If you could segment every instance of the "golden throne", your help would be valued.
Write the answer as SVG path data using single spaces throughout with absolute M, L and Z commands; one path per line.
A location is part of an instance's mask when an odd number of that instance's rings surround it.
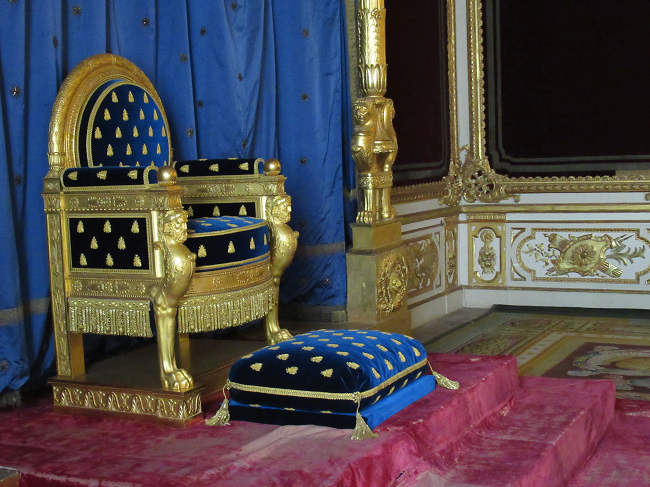
M 176 364 L 176 349 L 189 362 L 187 334 L 236 326 L 265 317 L 267 342 L 273 344 L 292 336 L 277 323 L 279 278 L 295 253 L 297 234 L 287 226 L 290 216 L 290 197 L 286 195 L 278 161 L 230 159 L 172 162 L 168 120 L 158 94 L 143 72 L 125 58 L 103 53 L 84 60 L 68 75 L 57 96 L 50 123 L 49 150 L 50 169 L 44 181 L 53 316 L 58 375 L 53 381 L 55 408 L 143 414 L 184 423 L 201 413 L 199 389 L 188 372 Z M 145 392 L 89 381 L 85 373 L 82 333 L 152 337 L 150 317 L 154 316 L 161 385 Z

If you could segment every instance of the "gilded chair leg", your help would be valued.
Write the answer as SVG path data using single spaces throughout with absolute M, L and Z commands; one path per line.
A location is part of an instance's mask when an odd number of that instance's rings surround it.
M 293 259 L 297 246 L 298 232 L 292 230 L 286 223 L 290 220 L 291 206 L 291 198 L 287 195 L 280 195 L 268 200 L 267 205 L 267 210 L 271 238 L 270 246 L 271 268 L 275 288 L 274 305 L 265 318 L 267 340 L 269 344 L 275 344 L 292 337 L 287 330 L 280 328 L 278 318 L 279 292 L 280 279 L 284 271 Z
M 176 323 L 177 307 L 163 306 L 154 303 L 154 312 L 156 325 L 158 352 L 162 387 L 169 390 L 187 390 L 193 387 L 193 380 L 189 373 L 183 369 L 177 368 L 175 353 Z
M 278 313 L 279 285 L 279 278 L 274 278 L 275 289 L 274 304 L 273 309 L 270 310 L 265 317 L 266 338 L 269 345 L 274 345 L 285 340 L 292 338 L 291 334 L 288 330 L 281 328 L 279 324 Z

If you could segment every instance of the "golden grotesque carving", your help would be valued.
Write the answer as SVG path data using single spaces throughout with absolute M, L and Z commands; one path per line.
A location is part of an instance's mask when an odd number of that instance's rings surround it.
M 180 301 L 189 287 L 194 270 L 196 255 L 190 251 L 183 243 L 187 238 L 187 213 L 183 210 L 169 210 L 163 218 L 163 242 L 155 242 L 154 247 L 164 253 L 165 273 L 164 280 L 151 286 L 151 294 L 153 302 L 156 327 L 161 380 L 163 387 L 172 390 L 185 390 L 193 387 L 193 380 L 185 370 L 177 368 L 174 350 L 177 312 Z
M 270 198 L 267 203 L 267 212 L 271 236 L 271 267 L 276 303 L 278 302 L 280 279 L 284 271 L 293 259 L 296 250 L 299 233 L 291 229 L 287 224 L 290 220 L 291 206 L 291 197 L 285 194 Z M 288 331 L 280 328 L 278 318 L 278 309 L 277 304 L 265 317 L 267 341 L 272 345 L 292 337 Z

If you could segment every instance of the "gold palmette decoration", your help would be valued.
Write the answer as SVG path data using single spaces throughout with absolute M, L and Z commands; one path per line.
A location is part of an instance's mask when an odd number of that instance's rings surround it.
M 360 85 L 362 97 L 356 100 L 353 107 L 354 127 L 352 142 L 352 155 L 359 173 L 359 187 L 361 194 L 357 223 L 373 223 L 396 218 L 396 213 L 390 202 L 390 193 L 393 182 L 392 168 L 397 152 L 397 139 L 392 123 L 394 115 L 393 101 L 385 98 L 387 83 L 387 69 L 385 49 L 385 23 L 386 11 L 384 7 L 384 0 L 359 0 L 357 7 L 359 64 L 358 65 Z

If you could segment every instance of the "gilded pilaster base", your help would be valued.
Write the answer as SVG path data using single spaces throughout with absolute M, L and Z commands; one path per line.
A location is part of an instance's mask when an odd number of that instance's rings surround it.
M 352 328 L 364 328 L 406 334 L 411 333 L 411 319 L 407 304 L 407 292 L 408 274 L 407 261 L 401 237 L 401 223 L 397 220 L 390 220 L 370 225 L 352 224 L 353 234 L 353 248 L 347 253 L 347 267 L 348 289 L 347 304 L 348 326 Z

